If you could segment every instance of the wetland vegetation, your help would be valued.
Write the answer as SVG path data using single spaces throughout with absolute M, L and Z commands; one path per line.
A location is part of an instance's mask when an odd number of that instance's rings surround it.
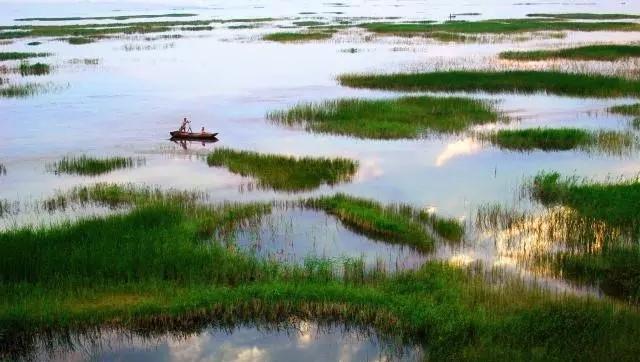
M 281 42 L 300 42 L 318 40 L 324 40 L 329 39 L 333 36 L 333 32 L 329 31 L 313 31 L 311 32 L 280 32 L 268 34 L 263 36 L 262 40 Z
M 73 21 L 96 20 L 113 20 L 120 21 L 118 20 L 141 19 L 155 18 L 174 17 L 192 17 L 198 15 L 191 13 L 169 13 L 165 14 L 151 14 L 133 15 L 111 16 L 85 17 L 45 17 L 23 18 L 15 19 L 15 21 Z
M 0 52 L 0 61 L 13 60 L 20 60 L 37 57 L 46 57 L 52 55 L 51 53 L 47 53 L 39 52 L 41 53 L 29 52 Z
M 515 51 L 502 52 L 499 56 L 503 59 L 518 60 L 535 61 L 553 59 L 592 60 L 603 61 L 613 61 L 626 58 L 635 57 L 640 57 L 640 46 L 634 45 L 592 45 L 573 48 L 551 50 Z
M 535 128 L 533 129 L 501 130 L 480 136 L 481 139 L 485 139 L 502 148 L 510 150 L 523 151 L 539 150 L 548 151 L 560 151 L 576 149 L 587 151 L 599 151 L 615 154 L 627 154 L 638 147 L 638 139 L 633 133 L 616 131 L 590 131 L 574 128 L 564 128 L 552 129 Z
M 609 20 L 632 19 L 636 19 L 640 18 L 640 15 L 630 14 L 606 14 L 584 13 L 532 13 L 526 15 L 529 17 L 537 17 L 548 18 L 565 19 L 588 20 Z
M 79 156 L 73 156 L 65 157 L 51 166 L 52 171 L 58 173 L 62 173 L 82 175 L 93 176 L 103 174 L 118 169 L 139 166 L 144 163 L 144 159 L 136 159 L 129 157 L 104 157 L 100 158 L 84 155 Z
M 32 64 L 26 61 L 22 61 L 19 66 L 19 71 L 22 76 L 37 75 L 44 75 L 49 74 L 51 68 L 48 64 L 40 63 L 40 62 Z
M 413 138 L 422 136 L 430 132 L 441 133 L 452 133 L 464 131 L 472 126 L 500 121 L 501 117 L 492 104 L 484 101 L 458 97 L 440 97 L 422 96 L 391 99 L 366 100 L 362 99 L 342 99 L 317 103 L 305 103 L 297 105 L 288 110 L 270 112 L 267 117 L 276 122 L 292 126 L 299 125 L 310 131 L 324 133 L 353 136 L 361 138 L 386 139 Z
M 332 158 L 296 157 L 267 154 L 245 151 L 240 151 L 224 148 L 218 148 L 207 156 L 207 162 L 209 166 L 220 167 L 225 167 L 234 173 L 255 178 L 258 187 L 284 191 L 295 191 L 312 190 L 324 184 L 331 185 L 349 181 L 358 169 L 358 163 L 344 158 Z
M 513 92 L 526 94 L 544 92 L 560 95 L 591 97 L 609 97 L 638 96 L 640 92 L 640 81 L 617 77 L 593 74 L 575 74 L 553 71 L 457 71 L 441 71 L 421 73 L 369 74 L 347 74 L 339 76 L 339 80 L 342 85 L 358 88 L 413 91 L 457 91 L 499 93 Z

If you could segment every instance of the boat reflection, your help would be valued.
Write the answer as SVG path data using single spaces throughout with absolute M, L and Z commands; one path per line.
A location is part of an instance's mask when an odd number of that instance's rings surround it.
M 182 148 L 182 149 L 187 150 L 191 148 L 192 149 L 199 147 L 205 148 L 210 144 L 212 144 L 217 142 L 220 141 L 216 138 L 209 140 L 202 140 L 194 141 L 176 138 L 172 138 L 169 140 Z

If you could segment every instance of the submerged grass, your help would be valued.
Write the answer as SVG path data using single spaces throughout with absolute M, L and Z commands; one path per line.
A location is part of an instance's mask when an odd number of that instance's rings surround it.
M 44 75 L 49 74 L 50 70 L 50 66 L 48 64 L 40 63 L 30 64 L 29 62 L 23 61 L 19 67 L 19 71 L 22 76 L 37 75 Z
M 333 36 L 333 32 L 327 31 L 318 32 L 280 32 L 268 34 L 262 37 L 263 40 L 281 42 L 300 42 L 316 40 L 324 40 L 329 39 Z
M 447 133 L 464 131 L 471 126 L 499 121 L 501 117 L 495 110 L 493 104 L 485 101 L 456 97 L 438 97 L 423 96 L 392 99 L 367 100 L 361 99 L 343 99 L 318 103 L 302 103 L 288 110 L 271 112 L 267 116 L 270 120 L 288 125 L 302 125 L 308 130 L 315 132 L 353 136 L 363 138 L 386 139 L 411 138 L 419 137 L 429 132 Z
M 207 156 L 207 163 L 211 166 L 226 167 L 232 172 L 245 176 L 250 176 L 256 178 L 258 187 L 274 189 L 280 191 L 295 191 L 312 190 L 324 184 L 333 185 L 350 180 L 357 170 L 358 162 L 342 158 L 322 158 L 304 157 L 300 158 L 244 151 L 239 151 L 223 148 L 218 148 Z
M 143 159 L 136 159 L 129 157 L 114 157 L 98 158 L 84 155 L 76 157 L 65 157 L 52 166 L 52 170 L 57 173 L 63 173 L 94 176 L 112 171 L 118 169 L 138 166 L 145 162 Z
M 555 50 L 519 51 L 513 51 L 503 52 L 499 55 L 501 59 L 520 60 L 533 61 L 562 58 L 560 59 L 586 60 L 611 61 L 633 57 L 640 57 L 640 46 L 632 45 L 592 45 L 580 47 Z
M 585 151 L 600 151 L 615 154 L 626 154 L 637 148 L 637 140 L 635 135 L 630 132 L 607 131 L 603 130 L 599 131 L 590 131 L 579 129 L 567 128 L 551 129 L 535 128 L 535 129 L 501 130 L 480 137 L 504 149 L 520 151 L 540 150 L 547 151 L 559 151 L 577 149 Z
M 339 76 L 339 80 L 342 85 L 358 88 L 417 91 L 464 91 L 473 92 L 482 91 L 491 93 L 512 92 L 528 94 L 539 92 L 547 92 L 552 94 L 588 97 L 611 97 L 636 96 L 640 94 L 640 81 L 610 76 L 591 74 L 574 74 L 552 71 L 437 71 L 439 72 L 415 73 L 377 74 L 347 74 Z
M 635 310 L 601 301 L 551 295 L 526 289 L 520 284 L 508 283 L 499 288 L 487 288 L 479 279 L 451 266 L 432 262 L 417 270 L 388 275 L 379 271 L 366 273 L 359 262 L 348 262 L 340 275 L 334 273 L 332 264 L 322 261 L 310 261 L 300 268 L 259 260 L 219 245 L 215 233 L 233 223 L 249 219 L 265 211 L 265 205 L 228 205 L 224 207 L 205 207 L 182 205 L 175 202 L 143 203 L 129 213 L 39 228 L 12 229 L 0 232 L 0 248 L 4 251 L 0 263 L 0 359 L 16 359 L 28 354 L 39 334 L 44 337 L 55 332 L 105 325 L 135 329 L 172 330 L 190 330 L 209 321 L 223 321 L 230 324 L 250 320 L 279 322 L 290 318 L 321 319 L 367 325 L 394 337 L 425 344 L 433 360 L 600 360 L 605 359 L 634 360 L 640 351 L 637 340 L 640 336 L 640 314 Z
M 13 60 L 21 60 L 29 58 L 38 57 L 46 57 L 52 55 L 51 53 L 47 53 L 39 52 L 41 53 L 31 52 L 0 52 L 0 61 Z

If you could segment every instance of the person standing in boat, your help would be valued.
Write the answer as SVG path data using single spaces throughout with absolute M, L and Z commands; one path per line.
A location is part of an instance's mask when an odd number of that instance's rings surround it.
M 186 132 L 187 128 L 187 125 L 189 125 L 189 129 L 191 128 L 190 125 L 190 121 L 185 117 L 183 120 L 182 124 L 179 130 L 181 132 Z

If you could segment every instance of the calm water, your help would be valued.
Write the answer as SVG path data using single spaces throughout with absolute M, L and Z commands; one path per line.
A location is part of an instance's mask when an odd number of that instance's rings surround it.
M 640 42 L 640 33 L 569 33 L 565 39 L 532 39 L 513 43 L 509 39 L 479 44 L 447 44 L 425 39 L 367 38 L 361 30 L 340 31 L 331 41 L 296 44 L 282 44 L 260 41 L 260 36 L 292 23 L 290 19 L 279 19 L 255 29 L 232 30 L 219 23 L 212 32 L 184 33 L 184 38 L 147 41 L 140 35 L 77 46 L 48 39 L 35 48 L 25 44 L 35 39 L 24 39 L 0 46 L 0 51 L 44 51 L 56 53 L 46 61 L 56 66 L 52 74 L 41 77 L 4 76 L 15 82 L 51 83 L 52 91 L 32 97 L 0 100 L 0 161 L 8 171 L 0 179 L 0 199 L 19 202 L 38 200 L 79 185 L 103 182 L 132 183 L 206 192 L 212 201 L 288 200 L 337 192 L 430 208 L 442 215 L 458 218 L 468 223 L 470 234 L 462 245 L 440 245 L 432 255 L 422 255 L 407 248 L 376 242 L 349 231 L 331 216 L 306 210 L 278 210 L 264 219 L 258 229 L 239 233 L 237 243 L 259 255 L 296 263 L 309 256 L 338 258 L 363 257 L 369 265 L 381 261 L 390 269 L 415 267 L 431 258 L 468 262 L 479 260 L 489 265 L 509 266 L 513 271 L 527 275 L 496 240 L 473 230 L 472 223 L 477 207 L 486 203 L 519 204 L 518 192 L 523 181 L 544 170 L 595 178 L 634 176 L 640 171 L 638 154 L 616 156 L 575 151 L 518 153 L 501 150 L 464 135 L 431 137 L 418 140 L 376 141 L 307 133 L 303 130 L 276 125 L 266 120 L 265 113 L 303 102 L 349 97 L 391 97 L 399 93 L 347 89 L 338 85 L 334 76 L 347 72 L 398 71 L 467 68 L 503 69 L 518 66 L 497 60 L 496 54 L 503 50 L 569 46 L 594 42 Z M 270 17 L 279 18 L 305 17 L 329 21 L 352 17 L 392 17 L 443 20 L 451 13 L 480 12 L 474 19 L 520 17 L 532 12 L 591 12 L 640 13 L 640 2 L 600 1 L 525 2 L 511 1 L 353 1 L 338 5 L 313 1 L 208 1 L 68 2 L 0 1 L 0 24 L 13 24 L 15 18 L 46 16 L 98 16 L 177 12 L 195 12 L 201 19 Z M 311 355 L 314 360 L 374 360 L 380 351 L 370 339 L 352 344 L 343 332 L 313 333 L 314 338 L 291 337 L 288 333 L 262 332 L 250 327 L 232 332 L 208 331 L 178 341 L 166 336 L 151 344 L 121 343 L 113 350 L 67 355 L 62 359 L 193 360 L 294 360 Z M 221 169 L 208 167 L 202 156 L 220 146 L 291 155 L 344 156 L 361 162 L 353 182 L 331 188 L 324 186 L 312 192 L 289 194 L 250 188 L 252 180 Z M 513 121 L 488 127 L 521 128 L 555 126 L 629 130 L 629 118 L 604 112 L 613 104 L 633 103 L 633 99 L 584 99 L 546 95 L 472 94 L 477 97 L 494 100 Z M 64 156 L 84 153 L 98 155 L 127 155 L 146 158 L 145 166 L 94 177 L 54 175 L 46 167 Z M 166 139 L 183 116 L 220 133 L 219 143 L 176 145 Z M 639 63 L 537 63 L 530 66 L 629 74 L 637 71 Z M 61 214 L 28 213 L 1 220 L 1 226 L 57 220 L 78 214 L 72 210 Z M 548 279 L 545 283 L 561 289 L 569 288 L 561 281 Z M 97 64 L 85 64 L 77 59 L 96 59 Z

